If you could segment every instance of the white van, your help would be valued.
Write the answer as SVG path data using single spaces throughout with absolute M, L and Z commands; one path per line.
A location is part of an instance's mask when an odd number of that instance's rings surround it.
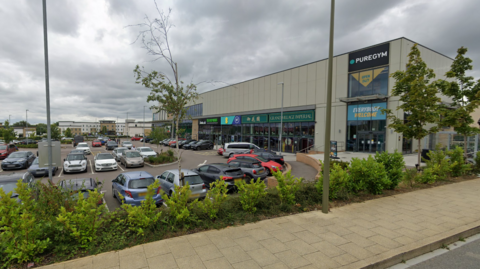
M 234 143 L 226 143 L 224 148 L 223 155 L 224 157 L 228 157 L 229 158 L 238 153 L 245 153 L 250 150 L 253 149 L 259 149 L 259 147 L 251 143 L 245 142 L 236 142 Z

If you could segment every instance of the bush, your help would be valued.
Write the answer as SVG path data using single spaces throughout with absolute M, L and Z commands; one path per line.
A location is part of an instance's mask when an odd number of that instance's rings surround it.
M 174 152 L 170 149 L 168 149 L 167 152 L 168 156 L 173 157 L 174 157 Z
M 250 213 L 255 213 L 257 209 L 256 206 L 258 204 L 259 200 L 266 196 L 266 185 L 259 177 L 255 182 L 254 178 L 251 183 L 247 184 L 243 181 L 239 181 L 235 183 L 239 193 L 240 197 L 240 201 L 242 205 L 242 209 Z
M 333 164 L 337 164 L 338 165 L 344 170 L 346 170 L 348 167 L 350 163 L 346 161 L 336 160 L 331 160 L 330 165 L 330 169 L 332 168 Z
M 295 199 L 296 197 L 296 193 L 299 189 L 300 185 L 304 178 L 297 178 L 292 176 L 290 170 L 284 175 L 279 171 L 277 172 L 273 172 L 274 177 L 278 180 L 278 184 L 276 188 L 279 192 L 279 196 L 282 202 L 288 204 L 286 205 L 291 205 L 296 203 Z
M 375 156 L 375 161 L 384 165 L 387 175 L 387 176 L 391 183 L 385 188 L 392 190 L 396 188 L 398 184 L 402 179 L 402 171 L 405 164 L 403 157 L 403 155 L 395 150 L 395 153 L 390 154 L 386 151 L 381 153 L 377 152 Z
M 154 157 L 155 156 L 151 156 L 147 159 L 149 163 L 156 165 L 157 164 L 171 163 L 175 161 L 177 159 L 173 156 L 171 156 L 166 152 L 161 152 L 163 153 L 158 154 Z
M 330 170 L 329 193 L 329 199 L 331 200 L 339 198 L 348 198 L 351 191 L 351 181 L 350 176 L 346 170 L 341 165 L 336 163 L 332 163 Z M 323 196 L 323 179 L 324 177 L 322 172 L 320 179 L 316 182 L 315 186 L 319 194 Z M 323 163 L 321 163 L 322 169 L 323 171 Z
M 22 144 L 17 144 L 16 146 L 19 148 L 38 148 L 38 144 L 30 144 L 26 145 Z
M 477 152 L 477 154 L 474 160 L 475 163 L 474 163 L 472 171 L 477 174 L 480 174 L 480 152 Z
M 456 177 L 458 177 L 464 175 L 471 169 L 469 165 L 465 164 L 465 160 L 463 155 L 464 153 L 463 149 L 460 147 L 456 147 L 452 150 L 447 151 L 447 156 L 449 156 L 451 165 L 450 166 L 450 170 L 451 176 Z
M 403 172 L 402 181 L 405 182 L 403 183 L 411 188 L 412 188 L 415 183 L 416 183 L 418 175 L 418 172 L 416 168 L 412 168 L 414 169 L 406 169 L 404 173 Z
M 61 140 L 61 142 L 60 140 L 61 144 L 72 144 L 72 140 Z
M 392 182 L 388 178 L 387 173 L 383 164 L 376 162 L 372 156 L 369 156 L 368 159 L 363 159 L 353 158 L 351 162 L 349 167 L 350 175 L 352 179 L 352 191 L 357 192 L 361 190 L 366 190 L 372 194 L 381 194 L 383 190 L 391 186 Z
M 161 195 L 165 203 L 169 209 L 169 214 L 172 218 L 166 221 L 174 228 L 177 223 L 184 224 L 189 221 L 190 215 L 190 210 L 194 204 L 198 202 L 198 198 L 192 204 L 188 204 L 189 198 L 192 192 L 187 181 L 183 187 L 175 186 L 175 191 L 168 196 L 162 189 L 161 191 Z
M 418 181 L 424 182 L 428 182 L 433 183 L 431 180 L 434 178 L 429 176 L 429 172 L 435 175 L 435 180 L 445 180 L 448 176 L 451 171 L 451 166 L 450 161 L 447 157 L 445 151 L 440 148 L 440 145 L 437 145 L 434 151 L 430 151 L 426 154 L 431 160 L 424 160 L 427 166 L 430 170 L 426 174 L 423 178 Z M 428 176 L 430 178 L 424 178 Z
M 217 219 L 217 214 L 221 206 L 228 198 L 227 193 L 227 185 L 221 176 L 220 180 L 210 183 L 210 190 L 208 191 L 206 196 L 202 203 L 198 203 L 199 208 L 206 214 L 207 214 L 210 219 Z
M 437 180 L 437 176 L 434 171 L 434 167 L 425 167 L 422 172 L 417 176 L 416 180 L 420 183 L 428 184 L 432 184 L 436 182 Z M 434 166 L 439 166 L 437 165 L 436 165 Z

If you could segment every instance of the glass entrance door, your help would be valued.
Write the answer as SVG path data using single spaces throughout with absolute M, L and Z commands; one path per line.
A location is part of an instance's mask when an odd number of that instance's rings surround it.
M 385 133 L 383 132 L 359 132 L 358 135 L 357 144 L 358 152 L 373 153 L 378 152 L 376 151 L 381 152 L 385 150 Z
M 358 152 L 368 152 L 369 150 L 369 133 L 359 132 L 358 135 L 357 144 Z

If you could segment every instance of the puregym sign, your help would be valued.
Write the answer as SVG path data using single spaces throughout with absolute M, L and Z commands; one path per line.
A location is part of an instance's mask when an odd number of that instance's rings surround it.
M 382 65 L 385 65 L 389 63 L 389 43 L 381 45 L 375 47 L 349 54 L 349 72 L 360 70 Z

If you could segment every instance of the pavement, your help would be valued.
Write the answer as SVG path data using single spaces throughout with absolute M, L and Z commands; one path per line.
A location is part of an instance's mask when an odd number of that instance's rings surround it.
M 146 268 L 276 268 L 385 268 L 413 258 L 472 235 L 480 232 L 480 178 L 462 182 L 368 201 L 331 209 L 330 213 L 326 214 L 316 211 L 276 218 L 228 228 L 197 233 L 141 245 L 119 251 L 114 251 L 48 266 L 42 268 L 127 268 L 131 269 Z

